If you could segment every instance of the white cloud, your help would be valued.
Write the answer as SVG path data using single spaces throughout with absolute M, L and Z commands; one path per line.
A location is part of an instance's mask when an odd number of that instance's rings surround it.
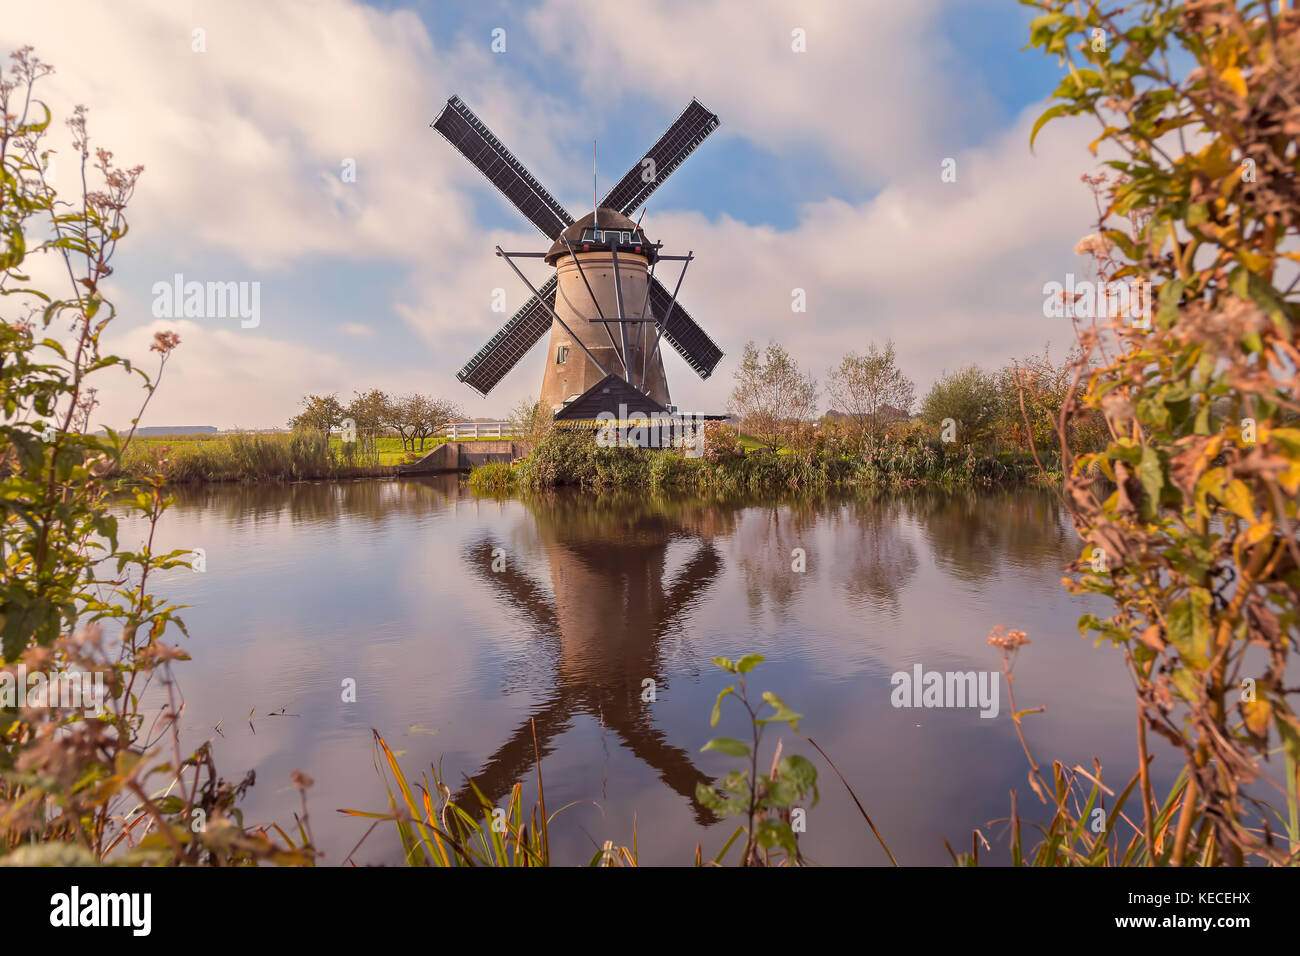
M 370 339 L 374 337 L 375 331 L 373 326 L 358 323 L 348 322 L 338 326 L 341 332 L 351 337 L 363 339 Z
M 264 330 L 246 330 L 230 325 L 218 328 L 191 320 L 160 319 L 113 336 L 104 345 L 109 352 L 123 356 L 154 377 L 158 367 L 158 355 L 149 351 L 156 331 L 172 330 L 180 334 L 181 344 L 171 355 L 144 423 L 155 425 L 212 425 L 222 429 L 282 427 L 298 408 L 302 395 L 338 393 L 342 400 L 379 382 L 388 391 L 399 393 L 427 387 L 427 373 L 374 367 L 297 342 L 269 337 Z M 100 388 L 101 403 L 93 418 L 94 425 L 121 428 L 129 424 L 145 397 L 139 377 L 112 369 L 97 373 L 92 383 Z
M 267 4 L 249 0 L 176 4 L 140 0 L 108 6 L 88 1 L 30 5 L 0 23 L 0 42 L 11 48 L 27 42 L 58 71 L 41 84 L 56 116 L 67 116 L 75 102 L 90 105 L 91 135 L 123 164 L 146 166 L 133 209 L 134 243 L 161 247 L 176 259 L 217 251 L 238 257 L 257 270 L 275 270 L 321 255 L 396 261 L 436 268 L 441 254 L 452 254 L 473 218 L 464 186 L 482 179 L 428 127 L 447 95 L 457 87 L 480 97 L 495 129 L 506 141 L 534 143 L 528 158 L 543 172 L 559 165 L 545 133 L 548 127 L 565 128 L 567 107 L 544 96 L 518 97 L 503 73 L 483 70 L 484 51 L 470 46 L 436 49 L 419 17 L 410 10 L 382 11 L 351 0 L 323 0 L 310 4 Z M 60 170 L 70 179 L 73 153 L 60 124 Z M 206 30 L 206 52 L 192 51 L 191 30 Z M 344 163 L 355 163 L 355 182 L 343 182 Z M 123 51 L 106 64 L 103 50 Z
M 714 221 L 690 211 L 654 215 L 649 234 L 673 247 L 690 247 L 698 257 L 687 273 L 681 297 L 696 319 L 728 354 L 711 380 L 702 383 L 669 349 L 668 375 L 675 402 L 685 409 L 716 412 L 725 406 L 737 355 L 746 340 L 778 339 L 820 380 L 845 352 L 893 337 L 903 366 L 923 392 L 943 370 L 975 362 L 990 368 L 1041 349 L 1050 342 L 1058 359 L 1073 340 L 1068 323 L 1042 317 L 1042 284 L 1088 266 L 1072 254 L 1074 243 L 1095 217 L 1090 196 L 1078 177 L 1096 163 L 1081 145 L 1086 141 L 1080 121 L 1056 121 L 1039 134 L 1036 155 L 1028 152 L 1028 131 L 1041 107 L 1035 105 L 987 147 L 958 153 L 958 182 L 941 183 L 938 163 L 895 181 L 871 200 L 855 206 L 834 198 L 804 206 L 797 226 L 785 231 L 724 217 Z M 540 381 L 541 356 L 534 356 L 500 386 L 527 393 Z M 792 289 L 806 290 L 807 313 L 792 313 Z M 659 275 L 671 288 L 678 272 L 672 263 Z
M 587 100 L 608 114 L 629 94 L 643 95 L 675 111 L 695 96 L 722 118 L 724 135 L 738 134 L 781 155 L 809 147 L 820 151 L 841 169 L 874 182 L 922 162 L 952 154 L 950 138 L 989 117 L 991 105 L 976 81 L 953 70 L 953 53 L 936 26 L 945 6 L 937 0 L 821 0 L 814 4 L 791 5 L 783 0 L 750 0 L 744 4 L 690 0 L 659 0 L 651 17 L 643 6 L 581 0 L 545 0 L 529 16 L 529 24 L 544 49 L 578 77 Z M 795 29 L 804 31 L 806 53 L 793 51 Z
M 994 364 L 1068 335 L 1040 315 L 1041 285 L 1074 264 L 1068 253 L 1092 217 L 1078 174 L 1092 164 L 1067 126 L 1047 127 L 1036 159 L 1027 152 L 1028 115 L 980 149 L 958 151 L 946 132 L 982 115 L 982 92 L 946 73 L 937 2 L 808 5 L 793 13 L 775 0 L 760 0 L 739 16 L 728 4 L 667 0 L 649 17 L 639 8 L 569 0 L 545 0 L 525 19 L 550 67 L 572 71 L 584 96 L 564 102 L 534 89 L 520 97 L 518 78 L 481 44 L 434 45 L 417 15 L 331 0 L 309 5 L 274 5 L 245 1 L 176 5 L 136 0 L 109 8 L 91 2 L 32 5 L 0 23 L 0 42 L 30 44 L 59 70 L 46 81 L 46 97 L 60 118 L 78 101 L 91 105 L 91 132 L 123 162 L 147 167 L 131 215 L 125 274 L 164 277 L 275 278 L 287 295 L 306 278 L 290 269 L 339 265 L 370 281 L 365 262 L 396 268 L 399 279 L 378 285 L 366 322 L 381 323 L 386 308 L 430 346 L 429 354 L 395 356 L 372 379 L 310 342 L 190 324 L 149 421 L 275 426 L 289 417 L 304 390 L 349 392 L 379 382 L 392 391 L 413 386 L 454 396 L 473 414 L 497 414 L 537 389 L 544 360 L 540 347 L 484 401 L 451 379 L 455 370 L 522 302 L 527 292 L 491 253 L 493 245 L 532 248 L 538 238 L 527 229 L 483 232 L 472 205 L 483 178 L 427 126 L 447 94 L 459 91 L 545 182 L 564 183 L 568 169 L 558 147 L 591 118 L 623 108 L 633 92 L 662 104 L 668 117 L 694 94 L 724 117 L 724 129 L 784 155 L 807 147 L 884 188 L 858 205 L 831 197 L 806 205 L 791 230 L 660 208 L 647 222 L 653 236 L 698 253 L 681 294 L 686 305 L 729 355 L 704 384 L 668 349 L 669 378 L 678 404 L 706 411 L 724 407 L 735 357 L 746 339 L 784 341 L 819 378 L 844 350 L 893 336 L 906 368 L 923 388 L 941 370 L 971 361 Z M 119 340 L 145 352 L 157 322 L 129 327 L 149 311 L 124 307 L 145 290 L 118 286 Z M 109 388 L 100 394 L 118 422 L 137 396 Z M 355 339 L 384 328 L 337 320 L 332 327 Z M 940 183 L 939 161 L 955 155 L 959 181 Z M 808 313 L 790 313 L 793 287 L 807 290 Z M 790 30 L 806 29 L 808 53 L 790 52 Z M 490 311 L 495 288 L 507 290 L 507 315 Z M 207 52 L 191 52 L 193 28 L 205 28 Z M 347 160 L 356 160 L 356 183 L 339 176 Z M 66 141 L 59 173 L 71 179 Z M 108 68 L 101 50 L 123 50 Z

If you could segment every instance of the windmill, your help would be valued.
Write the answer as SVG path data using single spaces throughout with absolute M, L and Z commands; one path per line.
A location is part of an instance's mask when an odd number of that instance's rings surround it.
M 588 214 L 576 221 L 458 97 L 452 96 L 431 125 L 481 172 L 552 244 L 546 252 L 508 252 L 495 248 L 533 295 L 458 373 L 457 378 L 485 396 L 549 330 L 550 344 L 540 398 L 542 407 L 569 418 L 594 418 L 597 411 L 617 411 L 620 402 L 639 414 L 668 410 L 670 398 L 661 358 L 661 342 L 669 343 L 701 378 L 709 378 L 722 356 L 721 350 L 677 301 L 677 293 L 693 255 L 671 256 L 661 253 L 662 244 L 648 242 L 639 224 L 628 218 L 720 123 L 717 117 L 694 99 L 664 134 Z M 557 271 L 539 290 L 515 266 L 514 258 L 542 258 Z M 681 262 L 681 272 L 671 293 L 654 274 L 660 262 Z

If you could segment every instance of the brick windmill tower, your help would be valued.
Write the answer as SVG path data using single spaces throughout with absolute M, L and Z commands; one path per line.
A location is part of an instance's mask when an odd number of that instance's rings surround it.
M 666 340 L 702 378 L 709 378 L 722 356 L 721 350 L 676 300 L 691 255 L 665 255 L 629 217 L 719 124 L 719 119 L 695 99 L 642 158 L 587 215 L 576 221 L 458 97 L 452 97 L 431 125 L 488 178 L 509 201 L 552 242 L 545 252 L 507 252 L 496 249 L 533 295 L 456 376 L 484 396 L 550 331 L 547 363 L 540 394 L 541 405 L 560 419 L 592 419 L 601 411 L 646 414 L 668 410 L 670 398 L 660 347 Z M 514 263 L 514 258 L 540 258 L 557 271 L 541 288 L 536 290 Z M 657 265 L 680 261 L 682 268 L 671 294 L 655 275 Z

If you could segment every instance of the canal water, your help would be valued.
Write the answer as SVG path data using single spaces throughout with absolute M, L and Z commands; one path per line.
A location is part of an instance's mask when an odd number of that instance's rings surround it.
M 436 763 L 455 788 L 470 778 L 498 804 L 520 779 L 531 806 L 536 771 L 530 720 L 537 724 L 548 811 L 573 802 L 553 823 L 551 847 L 558 863 L 584 863 L 606 839 L 631 845 L 635 826 L 642 864 L 689 864 L 698 841 L 711 858 L 737 825 L 714 819 L 692 800 L 697 781 L 724 777 L 736 760 L 700 747 L 712 736 L 748 737 L 747 722 L 730 700 L 716 729 L 708 725 L 715 696 L 731 681 L 709 659 L 756 652 L 768 659 L 748 676 L 753 698 L 771 689 L 804 716 L 799 728 L 833 759 L 901 864 L 948 864 L 944 841 L 969 851 L 975 828 L 992 844 L 986 858 L 1005 862 L 1010 791 L 1017 790 L 1022 815 L 1046 817 L 1033 796 L 1002 681 L 994 717 L 991 706 L 918 707 L 895 674 L 997 672 L 1000 657 L 985 641 L 996 624 L 1028 632 L 1014 669 L 1017 707 L 1047 709 L 1024 719 L 1029 745 L 1041 765 L 1102 763 L 1108 785 L 1120 791 L 1136 767 L 1135 709 L 1121 655 L 1078 636 L 1078 615 L 1105 607 L 1070 595 L 1060 586 L 1064 566 L 1082 547 L 1051 492 L 1037 488 L 781 500 L 706 500 L 564 493 L 536 501 L 476 499 L 453 478 L 182 488 L 158 530 L 156 548 L 203 549 L 206 570 L 173 569 L 154 578 L 156 592 L 181 605 L 190 636 L 172 635 L 193 658 L 178 664 L 188 744 L 213 737 L 218 767 L 229 778 L 254 768 L 258 779 L 244 806 L 247 822 L 290 824 L 298 802 L 290 772 L 310 774 L 309 821 L 329 864 L 343 862 L 369 824 L 338 809 L 386 810 L 385 784 L 374 764 L 371 728 L 381 731 L 412 777 Z M 762 750 L 804 754 L 819 767 L 820 802 L 807 808 L 803 850 L 813 862 L 830 865 L 888 863 L 843 785 L 810 744 L 782 725 L 771 725 Z M 402 853 L 390 826 L 370 836 L 352 858 L 358 863 L 399 863 Z M 1164 786 L 1176 768 L 1172 754 L 1161 750 L 1154 781 Z M 125 523 L 123 544 L 139 538 L 141 526 Z

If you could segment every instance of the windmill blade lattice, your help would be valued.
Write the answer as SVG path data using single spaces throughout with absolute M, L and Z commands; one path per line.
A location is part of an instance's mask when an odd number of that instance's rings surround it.
M 485 396 L 552 327 L 551 313 L 537 296 L 532 296 L 498 332 L 457 374 L 457 378 Z M 556 297 L 557 279 L 553 275 L 538 291 L 553 309 Z
M 704 139 L 720 125 L 719 118 L 694 98 L 689 105 L 645 155 L 609 192 L 600 205 L 617 209 L 624 215 L 628 215 L 645 203 L 648 198 Z
M 574 220 L 564 208 L 516 158 L 472 111 L 457 97 L 453 96 L 431 125 L 489 179 L 522 214 L 549 238 L 553 240 Z
M 702 379 L 708 379 L 724 354 L 711 338 L 686 311 L 679 301 L 673 304 L 671 315 L 665 315 L 672 300 L 671 292 L 656 278 L 650 280 L 650 302 L 652 311 L 664 327 L 663 336 Z

